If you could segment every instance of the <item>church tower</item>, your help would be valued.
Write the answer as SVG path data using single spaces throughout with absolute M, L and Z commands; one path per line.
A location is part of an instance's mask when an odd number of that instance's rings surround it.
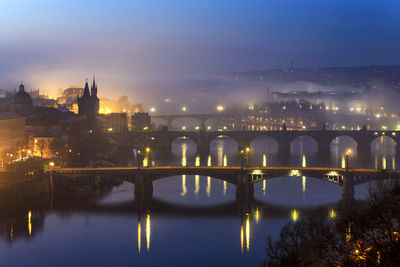
M 99 111 L 99 99 L 97 96 L 97 86 L 95 80 L 95 78 L 93 78 L 93 83 L 91 87 L 91 90 L 89 92 L 89 88 L 88 81 L 86 81 L 83 93 L 83 95 L 77 99 L 78 105 L 78 115 L 87 117 L 88 124 L 90 128 L 93 128 L 96 124 L 96 117 Z

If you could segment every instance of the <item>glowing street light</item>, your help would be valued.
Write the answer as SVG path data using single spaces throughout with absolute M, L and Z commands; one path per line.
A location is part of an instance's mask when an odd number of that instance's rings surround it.
M 182 106 L 181 110 L 184 112 L 186 112 L 187 111 L 187 107 L 186 106 Z
M 151 107 L 150 110 L 150 112 L 154 113 L 155 111 L 156 113 L 156 108 L 155 107 Z
M 219 104 L 216 108 L 218 112 L 220 112 L 224 111 L 224 106 L 220 105 Z
M 146 152 L 149 153 L 150 151 L 150 147 L 146 147 Z

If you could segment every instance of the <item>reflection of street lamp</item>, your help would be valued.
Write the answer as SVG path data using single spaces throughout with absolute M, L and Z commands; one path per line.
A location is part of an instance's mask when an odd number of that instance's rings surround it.
M 350 167 L 350 157 L 352 153 L 352 150 L 350 149 L 349 148 L 346 152 L 346 169 L 347 171 Z
M 241 159 L 241 170 L 243 170 L 244 164 L 244 151 L 242 150 L 240 151 Z
M 140 156 L 141 151 L 139 149 L 137 152 L 137 166 L 139 170 L 140 168 L 141 161 L 140 163 L 141 160 L 140 159 L 141 154 Z

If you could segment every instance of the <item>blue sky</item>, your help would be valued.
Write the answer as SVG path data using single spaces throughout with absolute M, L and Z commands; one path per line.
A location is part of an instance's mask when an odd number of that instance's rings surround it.
M 395 0 L 228 0 L 203 0 L 199 1 L 167 0 L 148 0 L 144 1 L 112 0 L 0 0 L 0 88 L 9 88 L 20 80 L 25 80 L 33 87 L 40 87 L 49 90 L 74 84 L 95 73 L 109 86 L 113 85 L 126 90 L 142 86 L 145 82 L 206 73 L 262 69 L 287 66 L 292 58 L 296 66 L 309 67 L 346 65 L 395 64 L 400 63 L 400 15 L 400 2 Z

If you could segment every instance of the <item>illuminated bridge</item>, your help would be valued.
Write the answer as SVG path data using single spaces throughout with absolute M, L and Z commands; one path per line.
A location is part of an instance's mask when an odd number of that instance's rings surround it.
M 152 194 L 153 188 L 153 181 L 173 176 L 188 175 L 196 175 L 212 177 L 232 184 L 236 186 L 236 192 L 237 196 L 253 194 L 253 185 L 258 182 L 279 177 L 293 176 L 296 177 L 310 177 L 319 179 L 339 185 L 343 187 L 342 192 L 342 196 L 352 198 L 354 194 L 354 185 L 380 180 L 398 178 L 400 177 L 400 170 L 353 169 L 316 167 L 247 167 L 243 168 L 236 166 L 231 167 L 209 166 L 158 166 L 156 167 L 111 167 L 89 168 L 60 168 L 50 170 L 52 175 L 52 179 L 57 179 L 57 176 L 79 177 L 80 176 L 98 176 L 106 178 L 119 179 L 123 181 L 127 181 L 135 184 L 135 193 Z
M 313 139 L 317 145 L 318 153 L 322 155 L 329 155 L 330 151 L 330 145 L 337 137 L 347 137 L 353 140 L 356 145 L 358 156 L 365 156 L 370 155 L 371 150 L 371 146 L 375 140 L 384 137 L 394 141 L 397 153 L 400 154 L 400 132 L 394 131 L 375 131 L 365 130 L 353 131 L 347 130 L 343 131 L 329 130 L 277 131 L 207 131 L 203 130 L 195 131 L 173 131 L 164 130 L 160 131 L 133 131 L 121 134 L 114 134 L 115 142 L 123 146 L 133 146 L 138 144 L 152 147 L 154 149 L 160 151 L 171 151 L 173 140 L 184 137 L 193 141 L 197 144 L 197 150 L 199 154 L 208 155 L 210 151 L 210 145 L 213 140 L 222 137 L 231 137 L 237 144 L 239 151 L 250 146 L 253 140 L 260 137 L 268 137 L 275 141 L 278 147 L 279 154 L 284 155 L 290 154 L 291 148 L 291 144 L 296 138 L 303 137 L 308 137 Z

